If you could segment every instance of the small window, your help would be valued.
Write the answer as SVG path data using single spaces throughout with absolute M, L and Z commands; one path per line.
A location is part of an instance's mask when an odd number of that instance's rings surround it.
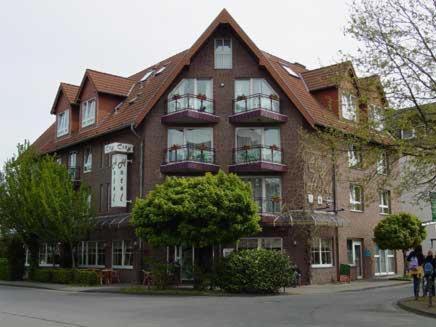
M 283 69 L 285 69 L 288 74 L 294 77 L 299 78 L 299 76 L 291 67 L 284 65 L 282 65 Z
M 376 171 L 378 175 L 387 175 L 388 173 L 388 159 L 387 154 L 386 152 L 382 152 L 380 155 L 379 159 L 377 160 L 376 167 Z
M 154 75 L 156 76 L 163 72 L 166 68 L 166 66 L 163 66 L 161 67 L 156 71 Z
M 384 127 L 384 121 L 382 108 L 379 107 L 374 105 L 370 105 L 369 108 L 369 113 L 372 124 L 375 130 L 379 131 L 379 132 L 383 131 Z
M 333 245 L 332 239 L 326 239 L 316 238 L 312 240 L 311 253 L 311 263 L 312 267 L 329 267 L 333 266 L 332 254 L 333 250 L 332 243 Z
M 150 70 L 146 72 L 145 73 L 144 75 L 140 81 L 141 82 L 143 82 L 147 80 L 154 72 L 153 68 L 152 70 Z
M 84 172 L 86 173 L 91 171 L 92 169 L 92 149 L 89 147 L 85 149 L 84 156 Z
M 346 93 L 343 93 L 341 98 L 342 118 L 352 121 L 357 121 L 357 99 L 354 95 Z
M 130 240 L 121 240 L 119 241 L 113 241 L 112 246 L 112 261 L 113 267 L 124 268 L 133 268 L 133 242 Z
M 86 127 L 91 125 L 95 123 L 96 113 L 96 101 L 95 99 L 91 99 L 82 103 L 82 118 L 81 123 L 82 127 Z
M 57 117 L 57 137 L 60 137 L 65 135 L 68 134 L 69 130 L 69 110 L 67 110 L 63 112 L 58 114 Z
M 355 184 L 351 184 L 350 187 L 350 209 L 351 211 L 355 211 L 362 212 L 364 208 L 363 197 L 363 190 L 361 186 Z
M 265 249 L 278 251 L 282 251 L 282 245 L 283 241 L 282 238 L 270 237 L 261 238 L 259 237 L 254 237 L 252 238 L 241 238 L 239 241 L 237 246 L 238 250 L 249 249 Z
M 355 145 L 349 145 L 348 154 L 348 166 L 351 168 L 361 168 L 362 166 L 362 155 L 361 151 L 359 147 Z
M 390 191 L 386 190 L 383 190 L 379 192 L 379 213 L 382 214 L 389 214 L 391 213 L 391 209 L 390 205 L 391 201 L 391 196 Z
M 218 38 L 220 39 L 215 39 L 215 69 L 232 69 L 232 43 L 230 38 Z
M 407 140 L 412 139 L 416 137 L 416 134 L 415 129 L 410 129 L 412 130 L 401 130 L 401 139 Z

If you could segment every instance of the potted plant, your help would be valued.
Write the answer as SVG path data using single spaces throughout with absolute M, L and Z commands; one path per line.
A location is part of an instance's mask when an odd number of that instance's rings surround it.
M 251 149 L 251 145 L 245 145 L 241 147 L 243 148 L 242 149 L 246 151 L 247 150 Z
M 279 150 L 279 147 L 277 145 L 273 144 L 271 146 L 270 144 L 270 149 L 274 151 L 277 150 Z
M 272 100 L 278 100 L 279 99 L 277 95 L 275 94 L 270 94 L 269 98 Z
M 182 97 L 178 94 L 174 94 L 172 97 L 173 100 L 177 100 L 181 98 Z
M 239 95 L 238 97 L 237 95 L 236 101 L 240 101 L 245 100 L 248 98 L 244 95 Z
M 205 101 L 207 98 L 205 94 L 198 94 L 197 96 L 197 100 L 198 99 L 202 101 Z

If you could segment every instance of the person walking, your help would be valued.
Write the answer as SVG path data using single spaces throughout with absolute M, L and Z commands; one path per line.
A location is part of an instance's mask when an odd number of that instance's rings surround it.
M 436 270 L 436 259 L 433 255 L 432 251 L 428 251 L 426 258 L 424 259 L 423 268 L 425 285 L 423 289 L 424 296 L 428 296 L 426 295 L 428 294 L 432 296 L 435 296 L 435 285 L 434 285 Z
M 423 270 L 424 256 L 422 252 L 422 248 L 419 244 L 407 257 L 408 267 L 409 272 L 413 279 L 413 288 L 414 292 L 415 300 L 418 300 L 421 280 L 423 276 Z

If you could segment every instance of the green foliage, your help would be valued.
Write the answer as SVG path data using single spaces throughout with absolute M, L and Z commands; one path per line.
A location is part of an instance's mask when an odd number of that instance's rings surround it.
M 8 260 L 5 258 L 0 258 L 0 280 L 10 280 L 10 276 L 9 269 Z
M 351 268 L 349 264 L 340 264 L 340 275 L 350 275 L 350 270 Z
M 252 293 L 271 294 L 278 293 L 281 287 L 291 286 L 295 273 L 291 262 L 287 256 L 276 251 L 262 249 L 256 250 L 246 250 L 235 252 L 224 258 L 218 270 L 218 284 L 221 289 L 231 293 Z
M 35 269 L 30 275 L 30 280 L 34 281 L 43 282 L 47 282 L 63 284 L 73 284 L 87 286 L 93 286 L 99 284 L 99 277 L 95 271 L 75 269 L 67 269 L 57 268 L 53 269 L 45 268 Z
M 160 290 L 167 289 L 173 280 L 174 273 L 176 272 L 176 267 L 172 264 L 163 263 L 157 259 L 149 257 L 145 258 L 145 264 L 149 267 L 148 269 L 151 273 L 152 277 L 153 287 Z
M 426 238 L 426 231 L 419 218 L 411 214 L 405 213 L 400 213 L 396 214 L 392 214 L 386 217 L 378 223 L 374 230 L 374 242 L 382 249 L 403 250 L 407 250 L 421 244 L 421 242 Z
M 13 280 L 22 280 L 25 270 L 25 250 L 24 245 L 18 237 L 14 236 L 9 236 L 5 242 L 7 246 L 7 251 L 6 256 L 7 260 L 8 258 L 10 279 Z
M 138 199 L 135 203 L 132 213 L 132 220 L 135 226 L 137 235 L 154 246 L 160 246 L 191 245 L 200 248 L 215 244 L 233 242 L 241 237 L 251 235 L 260 231 L 259 222 L 260 218 L 257 212 L 257 204 L 252 200 L 251 187 L 236 175 L 220 172 L 216 175 L 208 174 L 201 177 L 186 178 L 168 177 L 163 184 L 158 185 L 149 193 L 145 199 Z

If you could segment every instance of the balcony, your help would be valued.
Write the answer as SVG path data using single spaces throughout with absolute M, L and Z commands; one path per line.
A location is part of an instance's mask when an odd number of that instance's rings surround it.
M 245 123 L 249 124 L 256 123 L 283 123 L 287 121 L 288 117 L 280 113 L 280 99 L 275 95 L 256 94 L 248 96 L 239 96 L 233 100 L 234 104 L 234 110 L 233 115 L 229 117 L 230 122 L 240 124 Z
M 278 147 L 274 145 L 267 146 L 265 145 L 252 145 L 250 146 L 245 146 L 234 149 L 233 165 L 229 166 L 229 171 L 237 173 L 275 172 L 282 173 L 287 171 L 287 165 L 282 164 L 282 150 Z
M 175 95 L 168 99 L 167 108 L 165 115 L 161 117 L 161 122 L 164 124 L 207 124 L 216 123 L 219 121 L 219 117 L 215 115 L 213 99 L 209 99 L 202 95 L 184 94 L 186 95 Z
M 79 183 L 81 179 L 81 171 L 80 167 L 76 166 L 69 166 L 68 168 L 67 166 L 68 173 L 73 183 Z
M 255 197 L 254 200 L 258 205 L 259 209 L 259 214 L 264 215 L 276 215 L 280 213 L 282 208 L 281 205 L 281 198 L 278 196 L 271 196 L 269 197 Z
M 218 172 L 219 166 L 215 165 L 215 152 L 213 148 L 202 146 L 194 146 L 190 145 L 180 146 L 177 145 L 165 150 L 164 155 L 164 161 L 161 166 L 161 173 L 177 174 L 194 173 L 200 174 L 207 172 Z

